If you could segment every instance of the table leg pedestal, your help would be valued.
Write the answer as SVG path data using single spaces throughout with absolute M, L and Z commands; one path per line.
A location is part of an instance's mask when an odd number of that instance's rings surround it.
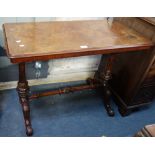
M 25 63 L 21 63 L 20 65 L 19 63 L 19 79 L 17 88 L 19 99 L 20 102 L 22 107 L 23 113 L 25 124 L 26 132 L 27 136 L 31 136 L 33 134 L 33 130 L 31 124 L 30 112 L 29 99 L 29 89 L 28 82 L 26 80 L 25 67 Z
M 103 93 L 104 105 L 107 112 L 109 116 L 114 116 L 114 112 L 112 108 L 110 103 L 111 97 L 111 92 L 108 85 L 108 82 L 110 78 L 110 74 L 111 74 L 109 70 L 108 69 L 104 78 L 103 85 L 103 89 L 102 87 Z
M 111 93 L 108 82 L 109 82 L 109 81 L 112 77 L 112 64 L 114 60 L 114 56 L 112 55 L 108 55 L 106 60 L 105 58 L 104 60 L 104 56 L 102 56 L 102 59 L 98 70 L 96 74 L 95 75 L 94 79 L 95 79 L 100 82 L 102 86 L 100 90 L 101 90 L 101 94 L 103 94 L 104 105 L 107 112 L 109 116 L 114 116 L 114 112 L 112 107 L 111 106 L 110 102 L 111 98 Z

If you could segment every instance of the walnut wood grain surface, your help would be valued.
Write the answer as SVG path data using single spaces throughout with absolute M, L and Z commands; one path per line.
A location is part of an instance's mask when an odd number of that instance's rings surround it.
M 107 20 L 90 20 L 88 21 L 64 21 L 46 22 L 42 22 L 34 23 L 36 22 L 28 23 L 7 23 L 3 25 L 5 39 L 5 43 L 8 57 L 10 58 L 13 63 L 25 62 L 29 61 L 42 60 L 46 60 L 56 58 L 61 58 L 79 56 L 90 55 L 111 53 L 131 51 L 136 50 L 147 49 L 153 46 L 152 42 L 142 36 L 135 31 L 118 22 L 108 23 Z

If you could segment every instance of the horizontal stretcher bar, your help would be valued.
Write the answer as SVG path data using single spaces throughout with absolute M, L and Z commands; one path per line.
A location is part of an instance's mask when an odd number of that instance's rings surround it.
M 84 90 L 90 89 L 94 89 L 101 86 L 101 84 L 88 84 L 90 85 L 86 84 L 88 85 L 84 85 L 69 87 L 61 88 L 56 90 L 52 90 L 47 92 L 38 93 L 34 94 L 29 97 L 30 100 L 37 98 L 46 96 L 55 95 L 59 94 L 60 95 L 62 94 L 74 92 Z

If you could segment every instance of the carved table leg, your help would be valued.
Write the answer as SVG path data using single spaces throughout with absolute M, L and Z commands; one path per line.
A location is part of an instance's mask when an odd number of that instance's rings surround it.
M 103 88 L 104 102 L 105 109 L 106 109 L 109 116 L 114 116 L 114 112 L 112 108 L 110 103 L 111 97 L 111 92 L 109 88 L 108 83 L 109 80 L 111 75 L 110 70 L 107 70 L 105 74 L 104 80 L 103 83 Z
M 109 87 L 108 82 L 111 78 L 112 76 L 111 77 L 112 64 L 114 57 L 113 55 L 109 55 L 106 61 L 104 60 L 103 59 L 104 63 L 102 65 L 102 61 L 101 59 L 101 63 L 99 67 L 99 71 L 96 73 L 95 78 L 99 80 L 102 84 L 102 88 L 104 103 L 105 108 L 109 116 L 114 116 L 114 112 L 111 106 L 110 102 L 111 96 L 111 92 Z M 102 60 L 103 58 L 105 56 L 102 56 Z
M 31 126 L 30 111 L 29 101 L 28 97 L 29 91 L 28 82 L 26 80 L 25 67 L 25 63 L 20 63 L 19 66 L 19 79 L 17 89 L 20 102 L 22 107 L 25 124 L 27 137 L 28 136 L 31 136 L 33 134 L 33 130 Z

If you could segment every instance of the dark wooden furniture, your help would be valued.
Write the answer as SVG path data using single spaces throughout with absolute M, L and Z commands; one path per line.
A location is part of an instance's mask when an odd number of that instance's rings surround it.
M 32 135 L 33 132 L 31 124 L 30 114 L 29 99 L 33 99 L 38 97 L 58 94 L 72 92 L 84 89 L 91 89 L 99 87 L 101 88 L 104 98 L 104 104 L 106 109 L 109 116 L 113 116 L 114 114 L 110 104 L 110 90 L 108 84 L 109 79 L 111 78 L 111 74 L 112 64 L 114 60 L 115 55 L 119 53 L 131 52 L 132 53 L 136 51 L 147 51 L 153 46 L 152 42 L 147 39 L 133 30 L 123 25 L 118 22 L 110 23 L 106 20 L 91 20 L 89 21 L 77 21 L 49 22 L 29 23 L 7 24 L 3 25 L 4 30 L 5 42 L 7 54 L 10 59 L 12 63 L 19 63 L 19 80 L 18 84 L 17 89 L 19 96 L 20 102 L 22 106 L 26 129 L 27 135 Z M 26 79 L 25 67 L 25 63 L 27 62 L 39 60 L 46 60 L 60 58 L 64 58 L 81 56 L 90 55 L 95 55 L 100 54 L 107 55 L 106 60 L 104 64 L 104 68 L 101 66 L 99 67 L 103 74 L 96 74 L 94 79 L 88 79 L 88 84 L 79 86 L 60 89 L 48 92 L 31 95 L 28 93 L 29 91 L 28 83 Z
M 151 124 L 153 125 L 147 125 L 134 135 L 136 136 L 134 137 L 155 137 L 155 124 Z
M 120 113 L 124 116 L 128 115 L 132 110 L 148 104 L 151 103 L 155 96 L 155 48 L 153 48 L 147 52 L 137 52 L 130 54 L 132 53 L 119 54 L 115 57 L 115 61 L 113 67 L 113 78 L 110 82 L 111 84 L 111 88 L 114 95 L 115 100 L 118 105 Z M 153 25 L 153 22 L 146 22 L 150 19 L 147 18 L 147 20 L 142 18 L 116 18 L 115 20 L 135 30 L 154 42 L 155 42 L 155 25 Z

